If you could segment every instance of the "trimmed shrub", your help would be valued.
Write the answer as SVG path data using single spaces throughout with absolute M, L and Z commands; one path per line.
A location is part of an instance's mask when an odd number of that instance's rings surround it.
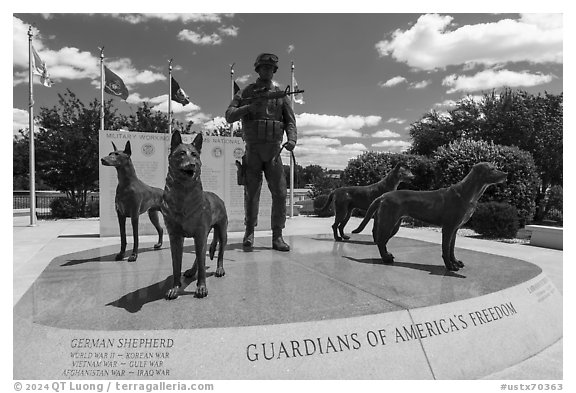
M 300 214 L 303 214 L 310 215 L 314 214 L 313 200 L 311 199 L 305 199 L 294 203 L 302 206 L 300 209 Z
M 88 217 L 98 217 L 99 215 L 99 201 L 97 200 L 91 200 L 87 202 L 86 209 L 86 213 Z
M 539 179 L 533 158 L 530 153 L 521 150 L 516 147 L 497 145 L 483 141 L 463 140 L 453 141 L 447 146 L 439 147 L 435 154 L 437 169 L 437 181 L 436 188 L 448 187 L 462 180 L 476 163 L 484 161 L 494 163 L 499 169 L 508 173 L 506 182 L 488 187 L 480 200 L 482 203 L 491 201 L 508 203 L 517 208 L 520 227 L 531 221 L 536 210 L 535 202 L 538 190 Z
M 321 210 L 321 209 L 325 204 L 328 199 L 328 195 L 326 194 L 322 194 L 324 195 L 320 195 L 314 199 L 314 204 L 313 202 L 314 209 L 314 213 L 319 217 L 329 217 L 334 215 L 333 204 L 331 203 L 325 210 Z
M 68 198 L 61 197 L 52 200 L 49 206 L 51 210 L 51 213 L 54 218 L 73 218 L 77 217 L 78 208 L 76 204 L 72 199 Z
M 554 221 L 557 223 L 562 224 L 563 222 L 563 213 L 562 211 L 555 208 L 551 208 L 547 213 L 546 212 L 545 219 L 549 220 Z
M 547 191 L 546 196 L 547 199 L 546 208 L 547 211 L 552 210 L 556 210 L 562 212 L 563 210 L 563 187 L 560 185 L 550 187 Z
M 517 209 L 513 206 L 507 203 L 493 202 L 488 202 L 484 203 L 479 203 L 467 226 L 482 235 L 492 238 L 514 238 L 518 232 L 519 226 Z

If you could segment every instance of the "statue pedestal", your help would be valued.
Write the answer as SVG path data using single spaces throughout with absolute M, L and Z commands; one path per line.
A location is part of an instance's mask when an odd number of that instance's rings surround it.
M 524 261 L 462 249 L 456 252 L 467 266 L 457 272 L 447 273 L 441 261 L 441 245 L 403 238 L 392 238 L 389 247 L 396 257 L 395 264 L 381 265 L 378 252 L 369 235 L 355 235 L 350 242 L 334 242 L 331 235 L 284 236 L 293 249 L 288 253 L 273 251 L 270 237 L 257 237 L 254 252 L 243 252 L 239 239 L 229 241 L 224 257 L 225 277 L 212 276 L 217 262 L 208 260 L 208 298 L 194 299 L 195 282 L 187 280 L 184 295 L 171 302 L 163 299 L 171 283 L 171 261 L 168 243 L 159 252 L 143 242 L 137 263 L 114 262 L 117 245 L 64 255 L 53 260 L 14 308 L 14 379 L 165 379 L 469 379 L 482 377 L 515 364 L 541 351 L 562 337 L 562 296 L 538 266 Z M 191 266 L 194 258 L 192 239 L 186 239 L 183 270 Z

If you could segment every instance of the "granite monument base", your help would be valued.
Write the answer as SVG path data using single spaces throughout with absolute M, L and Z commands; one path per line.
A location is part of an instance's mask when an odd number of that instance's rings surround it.
M 396 258 L 395 264 L 382 264 L 377 249 L 369 235 L 357 235 L 347 242 L 334 242 L 331 235 L 286 236 L 293 251 L 284 254 L 271 249 L 271 237 L 256 238 L 254 251 L 244 253 L 239 239 L 229 241 L 224 257 L 225 277 L 214 277 L 216 262 L 208 260 L 207 298 L 194 298 L 195 281 L 185 280 L 184 295 L 170 302 L 163 298 L 171 284 L 171 262 L 169 244 L 155 252 L 151 244 L 142 244 L 137 262 L 114 261 L 117 245 L 55 257 L 14 308 L 14 379 L 163 379 L 475 379 L 523 361 L 562 338 L 562 296 L 539 267 L 525 261 L 458 248 L 457 255 L 467 265 L 458 272 L 447 272 L 441 260 L 441 245 L 403 238 L 393 238 L 388 245 Z M 193 240 L 186 238 L 183 269 L 190 267 L 194 258 Z

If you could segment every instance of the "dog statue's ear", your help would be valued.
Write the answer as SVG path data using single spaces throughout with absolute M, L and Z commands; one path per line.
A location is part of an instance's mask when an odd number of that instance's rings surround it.
M 130 141 L 127 141 L 125 146 L 124 153 L 130 156 L 131 156 L 131 148 Z
M 171 145 L 170 152 L 174 151 L 181 143 L 182 145 L 182 139 L 180 134 L 177 130 L 172 133 L 171 141 Z
M 194 147 L 199 151 L 197 152 L 201 152 L 203 141 L 203 134 L 201 133 L 199 133 L 195 138 L 192 143 Z
M 118 150 L 115 144 L 113 143 L 115 142 L 111 142 L 113 146 L 114 151 L 117 151 Z

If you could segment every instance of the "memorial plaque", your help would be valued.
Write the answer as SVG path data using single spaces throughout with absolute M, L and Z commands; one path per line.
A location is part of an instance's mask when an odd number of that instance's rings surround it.
M 240 137 L 205 136 L 201 157 L 203 165 L 201 177 L 204 191 L 213 191 L 224 200 L 229 218 L 228 231 L 244 231 L 244 187 L 237 185 L 235 160 L 240 160 L 244 152 L 244 143 Z M 101 131 L 99 141 L 99 157 L 107 156 L 112 150 L 112 141 L 122 150 L 128 140 L 132 147 L 132 159 L 138 178 L 148 185 L 163 189 L 165 184 L 170 138 L 170 134 L 118 131 Z M 100 166 L 99 171 L 100 197 L 100 237 L 119 236 L 119 230 L 114 201 L 116 188 L 118 183 L 116 170 Z M 270 230 L 271 197 L 265 178 L 263 180 L 258 224 L 258 230 Z M 146 213 L 140 216 L 139 235 L 154 235 L 156 232 Z M 185 143 L 191 143 L 196 134 L 183 134 L 182 138 Z M 132 235 L 132 228 L 127 224 L 127 234 Z

